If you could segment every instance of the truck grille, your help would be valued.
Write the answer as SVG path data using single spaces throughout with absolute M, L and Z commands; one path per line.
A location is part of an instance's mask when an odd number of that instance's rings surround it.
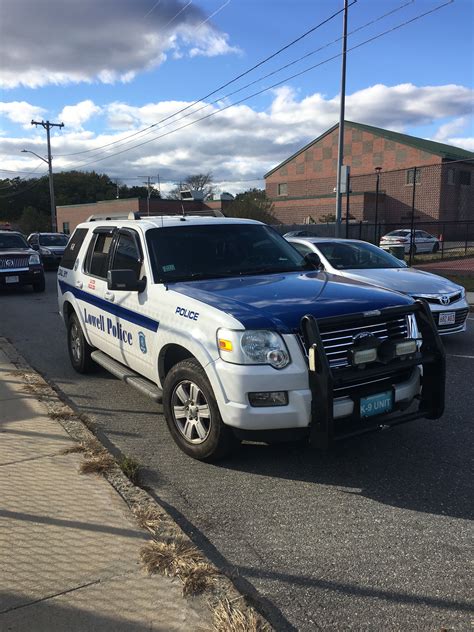
M 367 332 L 382 340 L 407 337 L 407 326 L 406 317 L 398 317 L 400 318 L 386 319 L 378 323 L 373 323 L 369 325 L 360 325 L 358 320 L 352 325 L 343 327 L 337 326 L 333 329 L 330 325 L 320 326 L 320 332 L 326 354 L 331 368 L 342 368 L 348 366 L 348 352 L 353 346 L 354 338 L 358 333 Z M 300 340 L 307 355 L 303 337 L 299 334 Z
M 29 264 L 29 256 L 0 256 L 0 270 L 8 271 L 10 269 L 28 268 Z

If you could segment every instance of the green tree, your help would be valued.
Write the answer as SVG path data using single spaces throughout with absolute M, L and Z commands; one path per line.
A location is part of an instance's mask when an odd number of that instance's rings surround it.
M 209 172 L 206 174 L 196 174 L 187 176 L 182 182 L 176 184 L 174 188 L 168 193 L 168 199 L 181 199 L 180 192 L 183 189 L 189 189 L 203 192 L 204 196 L 204 200 L 212 199 L 215 192 L 215 187 L 213 184 L 213 174 Z
M 46 232 L 52 229 L 51 228 L 50 217 L 46 214 L 31 206 L 29 206 L 24 209 L 18 222 L 20 229 L 25 235 L 34 232 Z
M 245 192 L 237 194 L 234 200 L 224 207 L 225 213 L 229 217 L 235 217 L 253 219 L 269 224 L 277 224 L 281 223 L 275 216 L 273 210 L 273 204 L 267 196 L 265 191 L 260 189 L 253 188 Z

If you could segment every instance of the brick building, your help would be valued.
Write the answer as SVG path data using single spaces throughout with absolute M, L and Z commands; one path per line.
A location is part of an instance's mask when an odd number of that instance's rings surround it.
M 79 223 L 86 221 L 89 216 L 93 215 L 103 218 L 126 218 L 130 212 L 139 212 L 146 216 L 148 209 L 148 200 L 143 198 L 132 198 L 128 199 L 116 199 L 84 204 L 57 206 L 57 230 L 70 234 Z M 207 214 L 211 211 L 220 211 L 229 200 L 224 199 L 216 201 L 185 201 L 151 198 L 149 202 L 149 210 L 151 215 L 170 215 L 181 214 L 184 208 L 186 213 L 199 214 Z
M 351 179 L 349 201 L 350 215 L 357 220 L 373 221 L 376 203 L 377 177 L 376 168 L 380 168 L 377 202 L 378 220 L 385 222 L 405 221 L 410 216 L 413 203 L 418 221 L 458 221 L 474 219 L 474 153 L 463 149 L 367 125 L 346 121 L 344 131 L 344 164 L 350 166 Z M 335 196 L 339 125 L 335 125 L 265 175 L 267 196 L 273 201 L 275 216 L 285 224 L 305 223 L 335 213 Z

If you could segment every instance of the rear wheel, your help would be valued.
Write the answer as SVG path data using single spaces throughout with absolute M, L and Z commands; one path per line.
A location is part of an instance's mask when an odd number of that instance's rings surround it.
M 439 251 L 439 247 L 440 247 L 438 242 L 435 242 L 435 244 L 433 246 L 432 252 L 435 253 L 437 253 Z
M 68 320 L 67 332 L 68 334 L 68 350 L 71 363 L 73 367 L 77 372 L 82 374 L 91 372 L 96 366 L 91 357 L 93 349 L 87 342 L 85 338 L 78 318 L 76 314 L 72 313 Z
M 165 416 L 171 435 L 179 447 L 188 455 L 199 460 L 215 460 L 225 457 L 238 445 L 238 441 L 230 428 L 223 423 L 211 385 L 201 365 L 194 359 L 186 359 L 176 364 L 168 373 L 163 384 L 163 407 Z

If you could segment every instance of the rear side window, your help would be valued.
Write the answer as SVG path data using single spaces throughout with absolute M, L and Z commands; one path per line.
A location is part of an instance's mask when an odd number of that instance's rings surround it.
M 108 263 L 109 255 L 113 240 L 113 233 L 109 231 L 107 232 L 98 232 L 95 238 L 91 242 L 87 256 L 85 266 L 85 272 L 93 276 L 105 279 L 107 277 Z
M 65 268 L 69 269 L 73 269 L 78 254 L 86 236 L 89 230 L 85 228 L 77 228 L 71 237 L 64 252 L 60 265 Z

